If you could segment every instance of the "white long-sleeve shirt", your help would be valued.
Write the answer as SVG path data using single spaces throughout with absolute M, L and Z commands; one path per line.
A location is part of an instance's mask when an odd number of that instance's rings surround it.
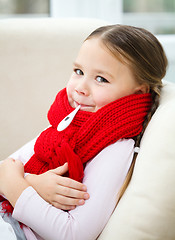
M 16 203 L 13 213 L 13 217 L 24 224 L 29 227 L 24 227 L 24 231 L 28 240 L 39 240 L 43 239 L 48 240 L 95 240 L 103 229 L 110 217 L 115 207 L 118 193 L 123 183 L 126 176 L 132 160 L 134 151 L 134 141 L 131 139 L 122 139 L 104 149 L 92 160 L 88 162 L 85 168 L 83 183 L 87 186 L 87 190 L 90 195 L 90 199 L 86 200 L 84 205 L 76 207 L 75 209 L 68 212 L 55 208 L 40 197 L 38 193 L 31 187 L 29 187 L 23 191 Z M 34 150 L 35 139 L 10 156 L 15 159 L 19 159 L 25 164 L 32 155 Z

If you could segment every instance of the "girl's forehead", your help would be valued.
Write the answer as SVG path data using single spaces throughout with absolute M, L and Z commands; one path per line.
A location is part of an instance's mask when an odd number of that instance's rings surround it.
M 108 60 L 118 61 L 123 64 L 129 66 L 130 66 L 129 59 L 126 58 L 126 57 L 114 48 L 116 47 L 109 44 L 107 44 L 99 37 L 93 37 L 84 41 L 81 47 L 77 56 L 77 59 L 88 58 L 92 58 L 92 61 L 96 61 L 97 60 L 101 62 L 102 61 L 106 62 L 106 64 Z
M 95 55 L 114 55 L 111 52 L 99 37 L 95 37 L 88 39 L 83 42 L 82 46 L 81 46 L 78 54 L 85 54 L 86 56 L 90 56 L 90 54 Z

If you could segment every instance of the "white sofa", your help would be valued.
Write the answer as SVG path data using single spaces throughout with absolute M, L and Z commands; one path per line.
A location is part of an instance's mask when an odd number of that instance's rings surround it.
M 59 90 L 64 87 L 72 70 L 72 63 L 82 42 L 89 33 L 98 26 L 106 24 L 105 22 L 93 19 L 15 19 L 8 19 L 4 20 L 0 20 L 0 137 L 0 159 L 3 159 L 25 143 L 36 136 L 40 131 L 48 125 L 46 117 L 47 111 Z M 153 117 L 143 137 L 132 179 L 126 191 L 102 233 L 99 237 L 99 240 L 175 240 L 175 149 L 174 145 L 175 139 L 175 84 L 165 81 L 160 105 Z

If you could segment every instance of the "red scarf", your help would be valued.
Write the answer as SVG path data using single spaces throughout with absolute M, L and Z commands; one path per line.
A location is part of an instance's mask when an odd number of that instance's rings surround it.
M 124 97 L 110 103 L 93 113 L 79 110 L 72 122 L 66 129 L 61 132 L 57 132 L 57 127 L 60 121 L 65 118 L 68 114 L 74 110 L 69 104 L 67 96 L 66 89 L 62 89 L 58 94 L 48 113 L 48 119 L 51 125 L 52 126 L 41 133 L 36 142 L 34 148 L 35 153 L 34 154 L 25 165 L 25 172 L 37 174 L 43 173 L 50 169 L 53 169 L 64 164 L 66 162 L 68 162 L 69 172 L 69 177 L 78 181 L 81 181 L 83 177 L 83 167 L 85 163 L 96 155 L 104 148 L 122 138 L 131 138 L 138 135 L 142 130 L 143 122 L 151 106 L 151 94 L 135 94 Z M 2 203 L 3 210 L 11 213 L 13 209 L 7 200 Z M 0 195 L 0 201 L 4 200 Z
M 71 124 L 66 129 L 61 132 L 57 132 L 57 127 L 60 121 L 72 111 L 74 110 L 69 104 L 67 96 L 66 89 L 62 89 L 58 94 L 48 113 L 48 119 L 51 125 L 48 129 L 41 133 L 36 142 L 34 149 L 35 153 L 25 165 L 25 172 L 40 174 L 50 169 L 53 169 L 64 164 L 66 162 L 68 162 L 69 172 L 69 177 L 78 181 L 81 181 L 83 177 L 83 165 L 89 160 L 99 153 L 102 149 L 122 138 L 131 138 L 139 134 L 142 130 L 142 125 L 151 104 L 151 98 L 150 94 L 136 94 L 127 96 L 108 104 L 97 111 L 93 113 L 79 110 Z

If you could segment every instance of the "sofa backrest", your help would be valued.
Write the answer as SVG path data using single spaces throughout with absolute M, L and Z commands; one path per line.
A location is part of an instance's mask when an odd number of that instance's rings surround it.
M 0 137 L 0 158 L 1 160 L 8 156 L 25 143 L 37 136 L 39 132 L 48 126 L 47 116 L 47 112 L 57 93 L 61 88 L 65 87 L 70 75 L 72 71 L 72 64 L 84 39 L 88 36 L 90 32 L 100 26 L 105 24 L 103 20 L 89 19 L 48 19 L 10 19 L 0 20 Z
M 157 110 L 153 116 L 146 130 L 142 139 L 139 153 L 136 162 L 132 178 L 129 185 L 104 230 L 98 240 L 174 240 L 175 238 L 175 179 L 175 149 L 174 145 L 175 139 L 175 83 L 164 82 L 160 104 Z

